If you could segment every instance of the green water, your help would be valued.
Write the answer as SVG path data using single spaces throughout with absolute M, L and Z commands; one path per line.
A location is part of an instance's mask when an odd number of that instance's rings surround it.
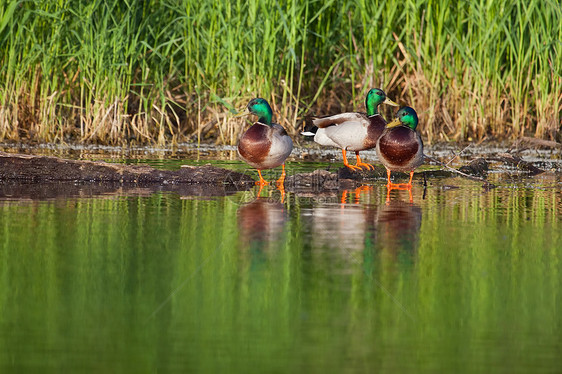
M 456 179 L 431 181 L 426 191 L 418 184 L 412 190 L 412 204 L 406 191 L 392 191 L 388 197 L 382 181 L 360 191 L 288 193 L 282 204 L 277 190 L 265 189 L 261 199 L 255 199 L 256 190 L 215 197 L 182 196 L 172 192 L 117 192 L 45 199 L 2 197 L 0 210 L 0 372 L 96 372 L 164 373 L 168 372 L 267 373 L 325 372 L 452 373 L 555 373 L 562 367 L 562 191 L 560 178 L 546 175 L 507 183 L 487 192 L 475 182 Z

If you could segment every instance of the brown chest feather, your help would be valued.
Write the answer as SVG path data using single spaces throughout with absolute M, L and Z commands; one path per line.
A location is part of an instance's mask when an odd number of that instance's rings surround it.
M 381 135 L 386 125 L 386 122 L 381 115 L 377 115 L 369 117 L 370 124 L 367 129 L 367 136 L 364 143 L 365 145 L 365 149 L 370 149 L 376 147 L 377 141 Z
M 259 124 L 255 124 L 247 130 L 242 136 L 238 145 L 238 151 L 243 158 L 254 163 L 261 163 L 267 156 L 271 146 L 271 141 L 269 135 L 270 126 Z
M 418 144 L 415 132 L 405 127 L 400 127 L 393 129 L 385 134 L 380 138 L 379 147 L 380 153 L 389 161 L 398 166 L 406 165 L 417 153 L 420 145 Z

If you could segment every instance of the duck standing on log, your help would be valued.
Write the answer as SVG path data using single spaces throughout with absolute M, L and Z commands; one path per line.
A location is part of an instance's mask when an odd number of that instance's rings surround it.
M 418 117 L 416 111 L 410 107 L 403 107 L 397 112 L 396 117 L 393 121 L 387 124 L 382 134 L 378 140 L 376 148 L 378 157 L 387 170 L 388 188 L 405 188 L 410 189 L 412 186 L 412 180 L 415 169 L 422 164 L 424 160 L 423 149 L 423 143 L 420 134 L 415 131 L 418 124 Z M 390 179 L 391 171 L 396 171 L 410 173 L 409 183 L 405 185 L 401 184 L 393 184 Z
M 260 179 L 255 183 L 263 186 L 269 183 L 262 178 L 261 170 L 282 166 L 282 172 L 281 177 L 277 181 L 277 185 L 282 187 L 285 179 L 285 161 L 292 151 L 293 147 L 293 142 L 283 127 L 276 123 L 272 123 L 272 109 L 266 100 L 262 98 L 253 98 L 247 106 L 247 111 L 240 114 L 238 116 L 253 114 L 258 116 L 258 121 L 253 124 L 241 137 L 237 147 L 238 153 L 243 160 L 251 166 L 257 169 Z
M 385 120 L 378 112 L 378 106 L 383 103 L 395 106 L 399 105 L 385 96 L 387 95 L 381 89 L 375 88 L 370 90 L 367 94 L 365 102 L 367 113 L 348 112 L 330 116 L 320 117 L 314 117 L 312 120 L 313 128 L 309 131 L 302 132 L 301 134 L 307 136 L 314 136 L 314 141 L 320 145 L 337 147 L 342 149 L 343 159 L 344 165 L 352 170 L 362 170 L 362 166 L 368 170 L 374 169 L 373 165 L 362 162 L 359 153 L 361 151 L 370 149 L 376 147 L 377 141 L 384 129 L 386 124 Z M 356 165 L 350 165 L 347 160 L 346 151 L 355 151 L 357 160 Z

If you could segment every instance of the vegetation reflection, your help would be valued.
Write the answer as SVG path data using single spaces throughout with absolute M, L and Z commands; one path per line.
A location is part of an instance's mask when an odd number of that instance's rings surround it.
M 289 193 L 284 203 L 268 197 L 246 201 L 246 192 L 222 198 L 202 199 L 159 193 L 146 197 L 117 197 L 0 203 L 0 306 L 2 313 L 0 326 L 1 366 L 12 371 L 39 368 L 49 372 L 77 369 L 104 370 L 117 367 L 123 370 L 241 371 L 302 370 L 337 372 L 350 367 L 400 371 L 433 372 L 437 370 L 468 372 L 490 367 L 549 369 L 558 368 L 558 338 L 560 334 L 560 255 L 562 197 L 545 189 L 431 189 L 423 200 L 421 188 L 413 187 L 414 204 L 409 202 L 408 191 L 393 191 L 389 202 L 385 186 L 375 186 L 359 193 L 360 204 L 355 204 L 355 191 L 349 191 L 344 204 L 337 193 L 322 202 Z

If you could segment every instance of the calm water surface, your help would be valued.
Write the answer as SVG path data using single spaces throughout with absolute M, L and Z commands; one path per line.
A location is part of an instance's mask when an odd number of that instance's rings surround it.
M 548 174 L 507 180 L 498 174 L 499 187 L 485 192 L 478 183 L 457 178 L 430 180 L 426 191 L 417 183 L 412 190 L 412 203 L 408 192 L 393 190 L 388 196 L 382 180 L 359 189 L 329 193 L 316 191 L 288 192 L 283 203 L 277 190 L 267 187 L 257 199 L 255 189 L 222 196 L 199 197 L 170 192 L 134 191 L 97 194 L 86 188 L 77 194 L 40 199 L 31 192 L 22 199 L 3 188 L 0 210 L 0 368 L 1 372 L 123 372 L 140 373 L 173 372 L 281 372 L 353 373 L 358 372 L 421 373 L 451 372 L 555 373 L 562 368 L 562 182 L 559 175 Z M 291 171 L 311 170 L 312 164 L 292 164 Z

